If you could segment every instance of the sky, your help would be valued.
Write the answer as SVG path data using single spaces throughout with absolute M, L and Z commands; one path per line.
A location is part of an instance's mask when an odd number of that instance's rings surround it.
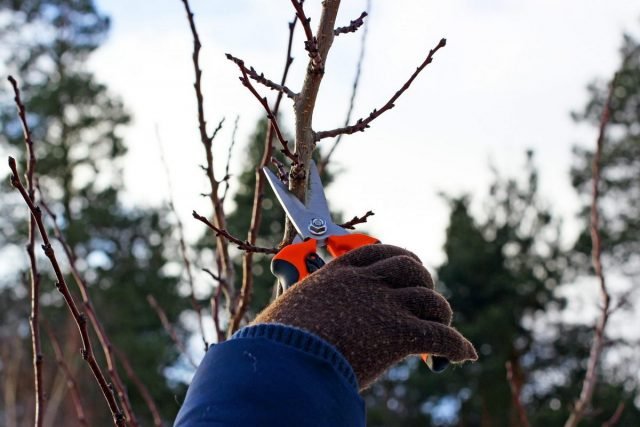
M 491 181 L 490 164 L 506 175 L 518 175 L 524 165 L 526 148 L 534 149 L 540 170 L 542 194 L 552 208 L 567 219 L 565 234 L 568 242 L 577 230 L 572 220 L 579 202 L 568 181 L 573 144 L 594 145 L 597 130 L 573 123 L 568 113 L 585 105 L 587 84 L 596 78 L 609 79 L 618 64 L 622 32 L 640 32 L 640 5 L 635 1 L 564 0 L 488 1 L 455 0 L 443 2 L 374 1 L 367 21 L 369 35 L 354 117 L 361 117 L 383 104 L 399 88 L 440 38 L 445 37 L 448 43 L 392 109 L 377 119 L 366 132 L 344 138 L 332 164 L 341 173 L 328 191 L 329 204 L 349 217 L 373 210 L 367 230 L 386 243 L 407 247 L 420 255 L 428 266 L 436 266 L 444 260 L 442 249 L 448 217 L 447 205 L 437 193 L 472 194 L 477 208 Z M 125 167 L 128 203 L 140 205 L 163 203 L 168 197 L 166 178 L 158 153 L 158 139 L 167 155 L 176 202 L 189 236 L 195 237 L 202 229 L 189 215 L 193 209 L 206 213 L 208 205 L 199 194 L 206 191 L 206 182 L 198 166 L 205 161 L 197 130 L 196 105 L 193 91 L 192 40 L 181 0 L 146 2 L 115 0 L 97 2 L 113 21 L 111 36 L 92 58 L 89 67 L 119 95 L 133 114 L 135 122 L 124 132 L 130 151 Z M 220 178 L 222 174 L 235 117 L 239 116 L 238 139 L 230 172 L 240 172 L 243 147 L 264 110 L 238 80 L 237 67 L 223 57 L 228 51 L 277 81 L 281 75 L 292 7 L 289 1 L 191 1 L 203 46 L 201 57 L 206 114 L 210 129 L 224 117 L 227 123 L 213 145 Z M 358 55 L 360 33 L 338 36 L 330 52 L 314 118 L 314 130 L 332 129 L 343 123 Z M 307 64 L 300 27 L 294 41 L 294 61 L 288 86 L 298 92 Z M 366 0 L 343 2 L 336 22 L 343 26 L 363 12 Z M 305 7 L 315 30 L 319 16 L 319 1 L 307 1 Z M 293 113 L 290 102 L 283 100 L 283 127 L 293 129 Z M 273 99 L 274 93 L 258 86 L 259 91 Z M 321 151 L 331 140 L 322 140 Z
M 365 230 L 384 242 L 408 248 L 418 254 L 432 271 L 445 260 L 443 249 L 449 209 L 438 193 L 473 195 L 473 207 L 478 213 L 492 177 L 490 165 L 506 176 L 521 176 L 527 149 L 533 149 L 540 172 L 540 192 L 553 211 L 564 218 L 564 242 L 571 243 L 579 228 L 574 220 L 579 201 L 568 180 L 574 144 L 594 146 L 598 131 L 571 121 L 570 112 L 582 108 L 588 99 L 587 85 L 595 79 L 609 79 L 618 65 L 623 32 L 640 33 L 640 4 L 635 0 L 524 0 L 374 1 L 367 22 L 369 33 L 354 117 L 365 116 L 393 95 L 443 36 L 448 43 L 391 110 L 375 120 L 366 132 L 345 137 L 333 158 L 334 170 L 341 171 L 327 193 L 330 205 L 350 217 L 374 210 Z M 126 202 L 137 206 L 164 204 L 169 194 L 158 148 L 159 140 L 167 156 L 177 209 L 191 240 L 202 232 L 202 225 L 191 218 L 191 211 L 208 212 L 208 203 L 201 195 L 208 187 L 199 167 L 205 160 L 198 134 L 191 58 L 193 43 L 181 0 L 146 2 L 99 0 L 98 4 L 112 19 L 112 31 L 106 42 L 91 58 L 89 67 L 121 98 L 134 116 L 134 123 L 123 132 L 130 149 L 125 164 Z M 202 44 L 203 91 L 209 131 L 224 117 L 227 122 L 213 145 L 218 177 L 222 177 L 235 118 L 239 117 L 238 136 L 230 173 L 240 173 L 244 147 L 263 109 L 240 83 L 236 66 L 224 58 L 230 52 L 274 80 L 280 79 L 293 9 L 289 1 L 190 1 L 192 5 Z M 337 37 L 329 55 L 312 125 L 318 131 L 343 125 L 360 45 L 360 32 Z M 299 92 L 307 62 L 301 28 L 296 29 L 293 66 L 287 86 Z M 587 281 L 571 294 L 575 312 L 596 306 L 595 282 Z M 343 2 L 336 21 L 344 26 L 363 12 L 367 0 Z M 308 0 L 304 5 L 314 30 L 319 20 L 320 0 Z M 285 98 L 281 107 L 283 128 L 293 129 L 292 104 Z M 275 94 L 257 85 L 259 91 L 272 100 Z M 325 151 L 330 140 L 323 140 L 319 148 Z

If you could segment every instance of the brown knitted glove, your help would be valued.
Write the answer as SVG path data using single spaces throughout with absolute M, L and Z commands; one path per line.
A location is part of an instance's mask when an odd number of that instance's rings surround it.
M 447 301 L 435 291 L 431 276 L 414 254 L 395 246 L 377 244 L 362 247 L 339 257 L 288 290 L 257 317 L 253 323 L 279 323 L 304 329 L 321 337 L 335 346 L 351 364 L 358 379 L 361 390 L 367 387 L 392 365 L 409 355 L 425 353 L 444 357 L 454 363 L 478 359 L 473 345 L 450 326 L 452 311 Z

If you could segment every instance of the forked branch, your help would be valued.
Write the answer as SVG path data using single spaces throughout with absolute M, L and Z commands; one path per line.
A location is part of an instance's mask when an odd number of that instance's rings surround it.
M 230 54 L 226 54 L 226 57 L 237 65 L 242 73 L 242 77 L 239 78 L 242 84 L 250 91 L 263 107 L 271 124 L 273 127 L 277 137 L 283 147 L 281 150 L 293 163 L 297 163 L 297 155 L 290 151 L 289 147 L 289 143 L 284 137 L 278 124 L 276 115 L 274 114 L 269 105 L 266 97 L 262 97 L 251 83 L 245 66 L 243 61 L 234 57 Z
M 29 214 L 28 241 L 26 248 L 29 258 L 31 310 L 30 321 L 32 344 L 32 360 L 34 376 L 35 407 L 34 415 L 36 427 L 42 427 L 45 409 L 43 381 L 43 358 L 41 346 L 39 313 L 40 315 L 40 276 L 37 266 L 35 252 L 35 230 L 36 226 L 34 217 Z M 35 194 L 34 175 L 37 162 L 30 128 L 26 116 L 26 110 L 21 98 L 17 81 L 10 75 L 8 79 L 14 91 L 14 100 L 22 127 L 27 154 L 27 169 L 26 174 L 28 198 L 35 204 Z
M 104 327 L 100 321 L 94 308 L 88 292 L 88 288 L 86 283 L 80 274 L 76 266 L 77 257 L 74 251 L 66 241 L 58 225 L 56 216 L 51 210 L 44 199 L 41 189 L 39 189 L 41 196 L 41 206 L 49 215 L 52 219 L 54 230 L 54 234 L 62 246 L 68 261 L 72 276 L 77 285 L 81 295 L 86 314 L 99 341 L 107 363 L 107 371 L 113 384 L 113 387 L 122 404 L 127 423 L 134 427 L 138 425 L 127 393 L 123 382 L 120 376 L 116 366 L 112 345 Z
M 318 38 L 314 35 L 310 25 L 310 18 L 307 18 L 303 7 L 304 0 L 291 0 L 299 20 L 304 30 L 306 39 L 304 44 L 310 58 L 310 69 L 314 72 L 323 72 L 324 64 L 319 48 Z
M 19 177 L 15 159 L 9 156 L 9 166 L 11 170 L 11 184 L 19 191 L 28 207 L 35 220 L 43 241 L 42 249 L 54 270 L 57 282 L 56 287 L 62 295 L 69 310 L 78 328 L 82 340 L 83 348 L 81 353 L 83 358 L 88 364 L 100 388 L 112 414 L 115 426 L 125 426 L 125 418 L 118 405 L 114 395 L 111 390 L 110 386 L 101 370 L 95 357 L 87 326 L 87 316 L 79 310 L 71 294 L 52 247 L 47 231 L 43 223 L 41 209 L 33 203 L 28 194 Z
M 202 83 L 202 72 L 199 61 L 199 54 L 202 46 L 200 40 L 196 27 L 194 19 L 194 15 L 190 8 L 188 0 L 182 0 L 187 16 L 193 39 L 193 50 L 192 59 L 195 76 L 194 88 L 196 97 L 198 124 L 201 142 L 204 148 L 207 162 L 206 169 L 206 173 L 210 186 L 210 192 L 209 197 L 212 205 L 213 213 L 212 222 L 219 228 L 226 228 L 226 218 L 224 212 L 224 208 L 218 192 L 219 188 L 219 182 L 215 179 L 212 148 L 212 143 L 221 125 L 215 130 L 211 137 L 207 134 L 204 106 L 204 98 L 201 87 Z M 228 251 L 227 243 L 220 235 L 216 240 L 217 244 L 216 251 L 219 255 L 221 260 L 221 270 L 226 280 L 230 283 L 234 283 L 234 271 L 233 264 Z
M 439 42 L 429 53 L 425 59 L 417 68 L 407 81 L 403 85 L 381 108 L 375 109 L 365 118 L 358 119 L 355 124 L 342 127 L 327 131 L 315 132 L 315 140 L 319 141 L 325 138 L 331 137 L 335 137 L 342 134 L 351 134 L 362 131 L 368 128 L 371 122 L 387 111 L 394 107 L 397 100 L 410 86 L 415 79 L 433 60 L 435 53 L 446 45 L 446 39 L 442 38 Z

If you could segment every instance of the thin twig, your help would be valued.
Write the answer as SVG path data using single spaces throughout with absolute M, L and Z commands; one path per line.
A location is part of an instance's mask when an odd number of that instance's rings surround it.
M 574 406 L 564 427 L 575 427 L 583 417 L 591 402 L 597 380 L 597 368 L 605 341 L 605 330 L 609 317 L 610 297 L 605 280 L 601 259 L 602 250 L 601 245 L 601 238 L 599 228 L 599 214 L 598 205 L 602 150 L 607 126 L 611 115 L 613 93 L 617 78 L 617 73 L 610 83 L 608 95 L 603 108 L 592 166 L 592 193 L 590 226 L 592 245 L 592 263 L 599 282 L 602 304 L 599 318 L 595 328 L 595 333 L 592 343 L 586 372 L 579 399 Z
M 73 374 L 64 359 L 64 355 L 59 342 L 51 330 L 51 329 L 45 322 L 45 328 L 49 337 L 57 362 L 63 372 L 66 379 L 66 383 L 70 393 L 79 424 L 86 427 L 88 424 L 81 399 L 79 390 Z
M 284 185 L 288 185 L 288 176 L 287 172 L 283 163 L 279 161 L 276 157 L 271 157 L 271 162 L 276 168 L 277 175 L 280 180 Z
M 88 286 L 80 274 L 76 266 L 77 258 L 75 252 L 66 241 L 57 223 L 57 216 L 51 211 L 43 196 L 40 188 L 41 199 L 40 203 L 42 207 L 52 219 L 54 230 L 54 234 L 60 243 L 67 258 L 71 272 L 73 278 L 80 291 L 84 307 L 93 329 L 97 336 L 104 354 L 107 365 L 107 370 L 113 384 L 113 386 L 122 404 L 124 413 L 127 423 L 133 426 L 137 426 L 137 421 L 131 404 L 123 382 L 117 370 L 112 349 L 112 345 L 104 327 L 100 321 L 94 308 L 88 292 Z
M 348 110 L 344 122 L 344 126 L 348 126 L 351 121 L 353 110 L 355 105 L 355 101 L 359 85 L 360 79 L 366 48 L 366 44 L 369 26 L 368 20 L 367 23 L 364 27 L 360 43 L 360 49 L 357 63 L 355 76 L 353 81 Z M 318 163 L 318 170 L 321 174 L 325 169 L 331 157 L 342 140 L 343 134 L 338 135 L 333 144 L 327 153 Z M 367 12 L 370 13 L 371 9 L 371 0 L 367 0 Z
M 210 275 L 217 283 L 216 291 L 214 295 L 210 300 L 211 304 L 212 317 L 217 338 L 217 343 L 221 343 L 225 340 L 225 336 L 220 323 L 219 313 L 220 305 L 220 297 L 223 292 L 226 299 L 229 300 L 229 295 L 226 284 L 219 276 L 215 274 L 207 268 L 203 268 L 202 270 Z
M 278 84 L 266 78 L 263 73 L 259 73 L 251 66 L 248 68 L 245 66 L 244 61 L 229 54 L 226 54 L 227 59 L 235 63 L 248 77 L 272 90 L 276 91 L 280 93 L 284 93 L 288 97 L 294 101 L 298 95 L 295 93 L 284 84 Z
M 169 207 L 174 216 L 177 224 L 179 247 L 181 256 L 187 277 L 189 288 L 189 299 L 192 309 L 197 313 L 199 328 L 205 351 L 207 351 L 209 345 L 206 339 L 202 314 L 202 308 L 195 298 L 195 289 L 193 276 L 190 262 L 187 251 L 187 247 L 185 242 L 183 225 L 181 221 L 174 203 L 172 182 L 170 173 L 157 126 L 156 127 L 156 138 L 158 145 L 160 159 L 163 166 L 167 182 L 168 191 Z
M 521 384 L 515 376 L 512 364 L 510 361 L 506 362 L 507 378 L 510 386 L 512 399 L 518 413 L 520 421 L 522 427 L 528 427 L 530 426 L 524 406 L 523 406 L 520 398 L 521 392 Z
M 250 225 L 247 235 L 247 241 L 254 245 L 257 239 L 262 220 L 262 205 L 265 189 L 265 179 L 262 168 L 275 158 L 273 154 L 273 136 L 279 132 L 274 122 L 270 121 L 266 132 L 262 157 L 255 170 L 255 184 Z M 243 252 L 243 280 L 236 311 L 229 324 L 229 334 L 233 333 L 238 329 L 249 306 L 253 289 L 254 280 L 252 268 L 253 264 L 253 252 Z M 297 14 L 288 25 L 289 33 L 283 71 L 281 78 L 281 86 L 285 85 L 293 59 L 291 55 L 293 40 L 297 19 Z M 273 115 L 277 117 L 283 96 L 282 92 L 278 93 L 272 110 Z
M 34 423 L 35 427 L 42 427 L 44 418 L 45 408 L 43 377 L 43 358 L 41 344 L 39 320 L 40 306 L 40 276 L 37 266 L 35 252 L 35 219 L 29 214 L 28 233 L 28 242 L 26 246 L 30 264 L 30 295 L 31 305 L 30 324 L 32 343 L 32 360 L 34 376 L 34 390 L 35 394 Z M 10 75 L 8 79 L 12 86 L 14 93 L 14 100 L 22 127 L 27 154 L 27 167 L 26 171 L 27 191 L 29 197 L 34 204 L 35 196 L 34 175 L 37 162 L 30 128 L 27 120 L 25 107 L 21 99 L 20 92 L 17 81 Z
M 304 0 L 296 1 L 298 0 L 291 0 L 299 20 L 305 33 L 306 40 L 304 44 L 310 59 L 310 69 L 317 73 L 323 73 L 324 63 L 319 48 L 318 38 L 314 36 L 310 26 L 310 18 L 306 17 L 303 6 Z
M 623 413 L 625 408 L 625 404 L 624 402 L 620 402 L 611 418 L 604 423 L 603 423 L 602 427 L 615 427 L 619 422 Z
M 129 378 L 135 385 L 152 415 L 153 423 L 155 427 L 160 427 L 163 425 L 161 416 L 157 407 L 147 387 L 140 379 L 132 367 L 130 362 L 124 353 L 116 347 L 113 347 L 114 351 L 125 370 Z
M 442 38 L 436 46 L 430 50 L 426 58 L 397 92 L 379 109 L 375 109 L 365 118 L 358 119 L 355 124 L 342 127 L 327 131 L 316 132 L 315 137 L 316 141 L 329 137 L 335 137 L 341 134 L 352 134 L 356 132 L 363 131 L 368 128 L 371 122 L 388 110 L 394 107 L 396 101 L 409 87 L 421 71 L 432 62 L 434 56 L 437 51 L 446 45 L 446 39 Z
M 279 251 L 275 248 L 269 248 L 256 246 L 248 242 L 249 241 L 244 241 L 230 234 L 227 230 L 218 228 L 209 221 L 204 217 L 200 215 L 195 211 L 193 211 L 192 216 L 206 225 L 214 231 L 216 235 L 221 237 L 237 245 L 238 249 L 245 251 L 261 253 L 274 254 Z
M 234 122 L 234 126 L 228 151 L 227 155 L 225 171 L 225 175 L 222 181 L 224 182 L 225 186 L 221 199 L 220 198 L 222 205 L 226 199 L 229 190 L 230 184 L 230 167 L 232 156 L 234 146 L 235 146 L 239 120 L 240 116 L 238 114 Z
M 83 348 L 81 352 L 83 358 L 88 364 L 106 400 L 113 417 L 114 424 L 118 426 L 125 426 L 125 418 L 118 405 L 110 386 L 107 382 L 95 358 L 93 349 L 87 327 L 87 319 L 85 314 L 80 312 L 71 294 L 56 257 L 55 252 L 51 245 L 47 231 L 43 223 L 41 209 L 31 201 L 28 194 L 19 177 L 17 170 L 16 162 L 13 157 L 9 157 L 9 166 L 12 172 L 11 177 L 11 184 L 19 191 L 32 214 L 35 220 L 43 241 L 42 249 L 49 260 L 54 270 L 57 281 L 56 286 L 59 291 L 62 295 L 76 323 L 82 339 Z
M 178 349 L 185 357 L 191 365 L 195 368 L 197 368 L 197 365 L 188 352 L 184 344 L 171 324 L 166 313 L 158 303 L 156 299 L 150 294 L 147 295 L 147 300 L 149 304 L 154 310 L 159 318 L 165 330 L 168 334 Z
M 263 107 L 271 124 L 273 127 L 277 137 L 283 147 L 281 150 L 285 155 L 295 163 L 297 162 L 297 157 L 289 148 L 288 142 L 283 135 L 278 124 L 276 115 L 274 114 L 269 105 L 266 97 L 262 97 L 251 83 L 247 73 L 246 68 L 242 60 L 234 57 L 230 54 L 226 54 L 226 57 L 237 65 L 243 75 L 239 79 L 244 86 L 250 91 Z
M 368 222 L 367 221 L 368 217 L 375 215 L 373 211 L 367 211 L 362 217 L 355 216 L 350 220 L 344 223 L 339 225 L 339 226 L 343 228 L 352 230 L 355 229 L 355 225 Z
M 339 27 L 334 30 L 334 35 L 337 36 L 341 34 L 356 32 L 364 23 L 364 18 L 368 15 L 367 11 L 363 11 L 357 19 L 351 20 L 348 26 Z
M 206 172 L 210 185 L 211 191 L 209 195 L 213 210 L 213 222 L 216 227 L 223 229 L 226 227 L 226 220 L 223 207 L 218 193 L 219 183 L 215 178 L 214 173 L 212 147 L 212 142 L 221 126 L 222 120 L 217 130 L 210 137 L 207 133 L 204 106 L 204 99 L 201 86 L 202 72 L 199 62 L 199 55 L 202 45 L 195 25 L 194 16 L 190 8 L 188 0 L 182 0 L 187 16 L 193 40 L 193 50 L 192 59 L 195 76 L 194 89 L 196 97 L 198 114 L 198 125 L 201 142 L 204 146 L 207 161 Z M 234 283 L 234 266 L 228 251 L 228 246 L 226 241 L 220 236 L 217 237 L 216 252 L 220 254 L 222 267 L 222 274 L 229 283 Z

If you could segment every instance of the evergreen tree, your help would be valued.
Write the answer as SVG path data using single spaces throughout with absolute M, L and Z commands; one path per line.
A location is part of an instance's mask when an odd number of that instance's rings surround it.
M 607 135 L 603 144 L 600 193 L 603 249 L 609 260 L 622 267 L 626 273 L 637 278 L 640 274 L 637 263 L 640 252 L 640 43 L 630 35 L 625 35 L 621 49 L 622 63 L 613 89 L 612 106 Z M 586 269 L 590 264 L 590 251 L 589 216 L 591 193 L 591 164 L 593 156 L 593 142 L 586 148 L 574 147 L 574 164 L 571 171 L 572 182 L 583 202 L 581 217 L 585 229 L 576 243 L 576 249 L 585 256 L 581 258 Z M 588 90 L 591 97 L 582 111 L 573 113 L 574 120 L 587 123 L 597 129 L 608 93 L 608 81 L 598 80 L 589 85 Z
M 553 290 L 561 281 L 564 258 L 559 243 L 558 224 L 538 195 L 537 172 L 532 162 L 532 154 L 528 152 L 526 181 L 522 183 L 515 179 L 496 178 L 490 189 L 483 216 L 471 214 L 469 196 L 447 198 L 451 211 L 444 249 L 447 259 L 437 270 L 438 281 L 437 289 L 447 297 L 454 310 L 456 327 L 473 342 L 479 353 L 480 361 L 460 368 L 452 367 L 440 375 L 431 374 L 417 359 L 409 360 L 391 371 L 384 382 L 373 386 L 366 396 L 370 409 L 370 426 L 462 425 L 467 426 L 507 426 L 515 416 L 504 364 L 510 361 L 522 382 L 535 341 L 534 332 L 526 323 L 553 307 L 560 308 L 564 301 L 554 296 Z
M 120 133 L 131 118 L 119 100 L 87 70 L 86 60 L 101 44 L 109 31 L 109 19 L 97 9 L 92 0 L 2 0 L 0 6 L 6 24 L 0 33 L 3 43 L 11 53 L 4 61 L 4 68 L 18 77 L 33 133 L 38 161 L 37 173 L 44 196 L 57 217 L 67 241 L 79 259 L 78 267 L 89 285 L 94 305 L 114 345 L 128 356 L 137 374 L 150 391 L 166 419 L 172 419 L 179 407 L 173 396 L 181 390 L 170 390 L 163 371 L 177 360 L 176 350 L 146 300 L 146 294 L 153 294 L 172 320 L 186 307 L 177 290 L 177 278 L 167 274 L 167 256 L 173 256 L 170 240 L 171 229 L 162 210 L 125 208 L 118 197 L 123 188 L 120 166 L 126 147 Z M 2 245 L 6 251 L 12 244 L 23 245 L 26 238 L 26 210 L 4 182 L 1 206 L 3 210 Z M 5 91 L 1 101 L 0 118 L 2 146 L 16 155 L 20 164 L 24 164 L 25 154 L 21 131 L 10 96 Z M 48 320 L 63 343 L 72 339 L 63 325 L 68 315 L 50 277 L 42 277 L 43 318 Z M 106 425 L 110 423 L 108 410 L 87 368 L 82 365 L 77 378 L 91 425 Z M 23 307 L 28 307 L 27 290 L 12 276 L 2 284 L 3 298 L 9 311 L 19 311 L 23 315 L 16 321 L 18 329 L 27 322 Z M 149 424 L 150 416 L 135 387 L 121 370 L 121 377 L 126 381 L 134 409 L 143 425 Z M 45 355 L 45 390 L 49 394 L 56 365 L 43 335 Z M 70 425 L 76 417 L 69 404 L 60 410 L 55 425 Z M 19 408 L 26 421 L 32 415 L 32 406 Z M 26 406 L 30 395 L 19 396 Z M 29 336 L 24 336 L 27 355 Z M 46 272 L 46 262 L 40 262 L 41 268 Z M 12 317 L 4 311 L 3 318 Z

